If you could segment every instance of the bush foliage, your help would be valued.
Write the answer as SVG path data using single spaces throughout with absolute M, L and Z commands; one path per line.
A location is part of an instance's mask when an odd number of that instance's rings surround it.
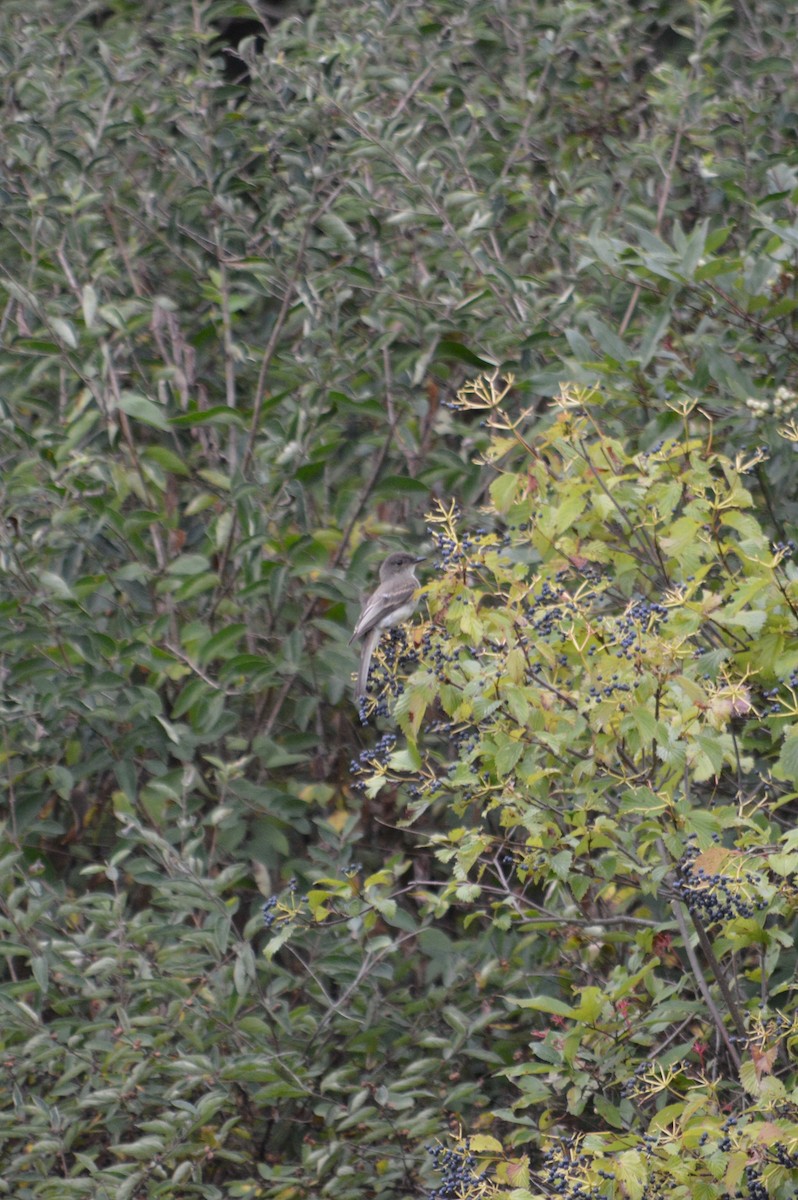
M 795 566 L 796 79 L 784 49 L 796 32 L 791 6 L 701 2 L 355 4 L 267 8 L 225 0 L 148 4 L 5 0 L 0 17 L 3 75 L 0 638 L 2 708 L 0 1189 L 16 1197 L 373 1197 L 784 1198 L 798 1181 L 795 977 L 798 573 Z M 351 701 L 349 632 L 378 557 L 399 543 L 430 549 L 419 616 L 383 640 L 360 714 Z

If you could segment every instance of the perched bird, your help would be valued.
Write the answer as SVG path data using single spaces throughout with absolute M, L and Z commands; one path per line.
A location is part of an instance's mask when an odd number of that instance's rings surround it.
M 380 583 L 376 590 L 365 600 L 350 641 L 362 639 L 361 658 L 356 687 L 356 700 L 366 694 L 369 671 L 373 651 L 378 643 L 382 630 L 396 626 L 413 614 L 416 606 L 414 594 L 419 585 L 414 568 L 425 559 L 403 551 L 392 552 L 380 566 Z

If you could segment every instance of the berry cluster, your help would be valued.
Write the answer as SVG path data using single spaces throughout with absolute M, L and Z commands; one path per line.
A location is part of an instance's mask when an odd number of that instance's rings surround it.
M 490 1176 L 489 1170 L 477 1172 L 477 1159 L 470 1149 L 469 1139 L 450 1149 L 440 1145 L 426 1147 L 431 1155 L 433 1169 L 441 1174 L 441 1183 L 428 1193 L 428 1200 L 474 1200 L 485 1195 Z
M 275 923 L 283 923 L 294 918 L 297 914 L 297 908 L 295 902 L 287 903 L 283 896 L 287 895 L 292 902 L 298 887 L 297 879 L 291 879 L 282 893 L 272 895 L 264 903 L 262 907 L 263 922 L 266 929 L 271 929 Z M 306 897 L 302 897 L 303 902 Z
M 388 684 L 397 691 L 401 690 L 396 674 L 399 669 L 405 671 L 419 663 L 419 654 L 415 645 L 408 636 L 407 630 L 400 626 L 390 629 L 388 637 L 381 640 L 381 648 L 383 656 L 382 672 Z
M 606 1195 L 617 1195 L 617 1173 L 599 1166 L 594 1156 L 585 1152 L 577 1137 L 563 1139 L 544 1152 L 539 1179 L 542 1190 L 566 1200 L 606 1200 Z M 774 1143 L 763 1150 L 763 1154 L 748 1162 L 740 1185 L 733 1194 L 724 1192 L 719 1200 L 768 1200 L 770 1193 L 763 1179 L 763 1172 L 769 1164 L 788 1170 L 798 1170 L 798 1150 L 789 1148 L 782 1143 Z M 661 1157 L 664 1148 L 669 1154 L 668 1135 L 656 1131 L 643 1134 L 636 1144 L 645 1159 L 646 1175 L 644 1200 L 667 1200 L 673 1191 L 673 1176 L 666 1158 Z M 718 1151 L 729 1153 L 740 1144 L 730 1136 L 740 1121 L 737 1117 L 729 1116 L 721 1127 L 724 1137 L 717 1142 L 708 1130 L 701 1135 L 698 1144 L 706 1154 Z M 463 1196 L 471 1197 L 471 1193 L 463 1192 Z M 594 1179 L 604 1181 L 596 1185 Z
M 437 553 L 444 569 L 458 565 L 464 561 L 465 555 L 462 543 L 458 543 L 442 531 L 431 529 L 428 530 L 436 545 Z
M 450 721 L 439 721 L 429 725 L 429 733 L 434 734 L 439 734 L 449 742 L 456 760 L 455 765 L 477 747 L 479 740 L 478 729 L 471 725 L 457 724 Z
M 396 735 L 389 732 L 383 734 L 373 747 L 364 749 L 357 758 L 350 763 L 350 771 L 353 777 L 364 776 L 371 776 L 381 767 L 385 767 L 396 743 Z M 355 790 L 363 791 L 365 787 L 365 781 L 357 778 L 354 786 Z
M 607 574 L 607 569 L 601 564 L 588 564 L 580 567 L 576 575 L 577 581 L 580 586 L 585 582 L 594 585 L 600 584 Z M 557 573 L 556 578 L 558 582 L 565 579 L 574 577 L 574 568 L 569 568 Z M 597 593 L 590 593 L 592 597 Z
M 626 1080 L 621 1088 L 621 1096 L 624 1098 L 640 1098 L 641 1096 L 648 1096 L 649 1090 L 644 1083 L 644 1078 L 650 1070 L 652 1066 L 651 1062 L 647 1060 L 642 1060 L 636 1067 L 631 1078 Z
M 443 529 L 429 526 L 427 531 L 435 544 L 440 563 L 444 570 L 461 565 L 483 561 L 485 552 L 492 549 L 499 549 L 509 544 L 511 539 L 508 532 L 489 532 L 482 529 L 475 531 L 473 536 L 467 532 L 456 538 Z
M 359 697 L 359 713 L 362 725 L 369 724 L 369 716 L 384 717 L 389 716 L 389 699 L 401 695 L 404 686 L 401 675 L 417 665 L 420 659 L 418 650 L 410 638 L 406 629 L 400 625 L 387 631 L 387 636 L 383 635 L 379 644 L 380 655 L 372 660 L 368 682 L 368 695 Z
M 456 661 L 458 656 L 457 649 L 448 654 L 446 648 L 447 641 L 440 631 L 429 627 L 425 630 L 422 640 L 422 654 L 426 666 L 430 667 L 439 681 L 444 682 L 448 679 L 447 666 Z
M 514 535 L 528 533 L 535 525 L 534 518 L 530 520 L 507 524 L 503 529 L 489 530 L 480 527 L 472 533 L 466 532 L 455 536 L 453 523 L 445 527 L 427 526 L 427 532 L 434 543 L 443 570 L 463 565 L 476 565 L 484 562 L 487 551 L 499 551 L 522 541 Z M 580 575 L 580 582 L 586 578 L 599 578 L 601 574 L 586 568 Z M 558 573 L 557 580 L 571 576 L 571 570 L 567 568 Z M 455 510 L 457 518 L 460 510 Z
M 566 1200 L 602 1200 L 605 1193 L 599 1186 L 591 1184 L 588 1179 L 586 1169 L 591 1163 L 590 1157 L 579 1153 L 574 1139 L 566 1138 L 561 1144 L 544 1153 L 541 1171 L 541 1182 L 546 1189 Z
M 718 1150 L 724 1153 L 728 1153 L 732 1151 L 734 1145 L 730 1132 L 735 1129 L 738 1123 L 738 1118 L 729 1115 L 720 1128 L 724 1135 L 722 1139 L 718 1142 Z
M 422 776 L 417 776 L 414 782 L 408 786 L 408 795 L 411 801 L 416 802 L 430 799 L 432 795 L 438 790 L 439 782 L 437 778 L 433 775 L 424 775 Z
M 264 903 L 262 907 L 263 923 L 266 928 L 270 929 L 277 918 L 278 914 L 276 910 L 278 902 L 278 898 L 276 894 L 269 897 Z
M 776 1143 L 768 1147 L 768 1155 L 773 1162 L 787 1170 L 798 1170 L 798 1148 L 794 1149 L 791 1153 L 783 1143 Z
M 538 595 L 528 594 L 522 603 L 522 609 L 531 622 L 532 629 L 540 637 L 548 637 L 560 630 L 561 623 L 566 616 L 577 616 L 579 611 L 575 603 L 561 592 L 555 592 L 547 580 L 543 580 Z
M 588 703 L 597 703 L 603 699 L 610 699 L 616 693 L 626 694 L 633 690 L 633 686 L 637 686 L 639 681 L 636 681 L 634 685 L 627 682 L 621 682 L 617 673 L 606 682 L 601 674 L 597 675 L 595 684 L 591 685 L 588 691 Z M 622 702 L 618 707 L 621 712 L 625 711 L 626 707 Z
M 618 648 L 615 652 L 617 658 L 633 659 L 632 648 L 639 644 L 641 633 L 656 634 L 660 626 L 670 615 L 668 608 L 658 602 L 639 600 L 634 603 L 621 615 L 615 618 L 615 643 Z
M 758 884 L 757 878 L 751 871 L 735 876 L 709 872 L 696 863 L 700 852 L 695 836 L 691 835 L 682 857 L 676 867 L 677 877 L 673 886 L 678 898 L 684 902 L 691 913 L 701 917 L 706 924 L 722 923 L 738 917 L 751 919 L 757 910 L 766 907 L 766 900 L 753 900 Z
M 770 689 L 763 690 L 762 694 L 765 700 L 771 701 L 766 711 L 772 714 L 782 714 L 784 707 L 778 698 L 782 687 L 785 687 L 794 693 L 798 690 L 798 671 L 793 671 L 786 681 L 782 681 L 781 685 Z
M 652 444 L 652 445 L 648 450 L 642 453 L 641 457 L 645 459 L 658 454 L 665 448 L 670 448 L 674 443 L 670 441 L 666 443 L 665 439 L 661 439 Z
M 745 1169 L 745 1178 L 747 1189 L 747 1196 L 748 1200 L 769 1200 L 770 1194 L 768 1189 L 763 1182 L 760 1168 L 753 1164 L 748 1164 Z

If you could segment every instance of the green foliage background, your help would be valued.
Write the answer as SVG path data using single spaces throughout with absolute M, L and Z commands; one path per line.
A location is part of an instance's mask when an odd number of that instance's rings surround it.
M 790 1197 L 798 1163 L 794 946 L 798 737 L 795 565 L 796 134 L 795 5 L 703 3 L 324 3 L 274 14 L 230 52 L 220 34 L 232 19 L 261 20 L 250 4 L 6 1 L 2 7 L 0 662 L 2 720 L 0 1188 L 17 1197 L 175 1197 L 458 1196 Z M 375 681 L 387 693 L 364 727 L 351 701 L 349 630 L 380 555 L 402 542 L 431 550 L 419 619 L 387 647 Z

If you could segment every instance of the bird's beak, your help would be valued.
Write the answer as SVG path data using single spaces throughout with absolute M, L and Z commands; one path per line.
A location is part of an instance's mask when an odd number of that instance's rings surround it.
M 426 556 L 419 556 L 414 559 L 414 563 L 417 565 L 422 563 L 426 561 Z

